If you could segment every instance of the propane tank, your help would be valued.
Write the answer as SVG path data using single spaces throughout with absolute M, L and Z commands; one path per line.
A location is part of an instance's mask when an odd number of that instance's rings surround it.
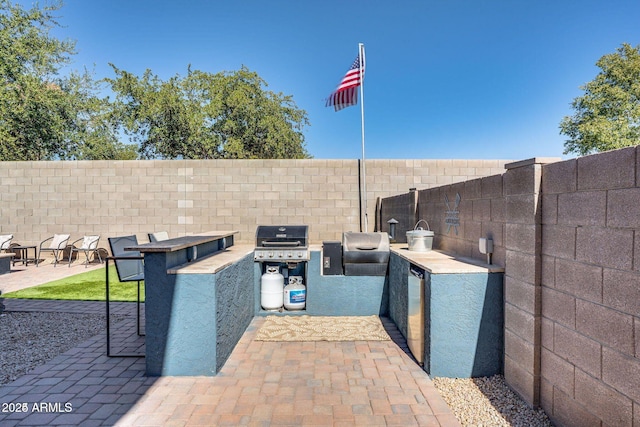
M 283 304 L 284 282 L 284 276 L 280 274 L 278 266 L 267 266 L 266 271 L 261 277 L 261 305 L 264 310 L 277 310 L 281 308 Z
M 285 309 L 290 310 L 301 310 L 305 308 L 306 304 L 306 288 L 302 282 L 302 277 L 298 276 L 290 276 L 288 285 L 284 289 L 284 305 Z

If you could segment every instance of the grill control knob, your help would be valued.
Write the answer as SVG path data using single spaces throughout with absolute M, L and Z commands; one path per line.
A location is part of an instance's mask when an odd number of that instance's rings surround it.
M 268 255 L 269 258 L 273 258 L 274 255 L 273 252 L 269 252 Z
M 303 253 L 302 252 L 298 252 L 297 254 L 298 258 L 302 258 L 303 257 Z
M 288 255 L 287 256 L 288 258 L 292 258 L 293 256 L 294 255 L 290 252 L 286 254 Z

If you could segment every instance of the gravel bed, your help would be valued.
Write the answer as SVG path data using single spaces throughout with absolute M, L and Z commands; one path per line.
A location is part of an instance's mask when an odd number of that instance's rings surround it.
M 59 355 L 73 348 L 80 343 L 100 333 L 105 330 L 105 316 L 101 314 L 80 314 L 53 312 L 7 312 L 0 315 L 0 385 L 8 383 L 16 379 Z
M 523 427 L 552 427 L 552 424 L 542 409 L 533 410 L 518 396 L 514 393 L 506 383 L 502 374 L 497 376 L 468 379 L 434 378 L 433 383 L 463 426 L 483 426 L 500 427 L 504 426 Z

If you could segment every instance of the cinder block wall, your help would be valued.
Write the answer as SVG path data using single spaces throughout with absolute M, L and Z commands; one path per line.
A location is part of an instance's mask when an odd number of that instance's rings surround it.
M 381 231 L 390 232 L 390 226 L 387 222 L 392 219 L 397 220 L 395 236 L 395 242 L 406 242 L 406 231 L 414 228 L 417 221 L 416 218 L 418 194 L 417 190 L 413 190 L 408 193 L 402 194 L 395 196 L 387 197 L 381 200 L 380 206 L 380 210 L 378 214 L 379 220 L 379 228 Z
M 541 245 L 540 204 L 541 200 L 540 189 L 543 165 L 555 159 L 533 159 L 508 165 L 504 178 L 505 212 L 505 234 L 504 239 L 505 253 L 505 337 L 505 377 L 514 390 L 533 406 L 540 406 L 540 372 L 541 284 L 540 249 Z
M 541 267 L 542 277 L 541 386 L 540 395 L 542 407 L 558 425 L 574 426 L 597 425 L 640 425 L 640 159 L 637 148 L 628 148 L 544 166 L 542 184 L 542 246 Z
M 411 192 L 382 199 L 380 218 L 383 231 L 388 231 L 388 219 L 395 218 L 400 222 L 397 226 L 398 242 L 406 242 L 406 231 L 413 229 L 420 220 L 426 220 L 430 230 L 434 231 L 434 248 L 463 256 L 486 260 L 486 256 L 481 254 L 478 249 L 478 238 L 488 237 L 494 240 L 493 263 L 504 266 L 505 255 L 504 240 L 505 220 L 505 198 L 503 194 L 503 168 L 498 175 L 493 175 L 468 181 Z M 451 216 L 458 218 L 460 224 L 449 226 L 445 221 L 448 211 L 457 212 Z M 418 226 L 427 229 L 426 224 L 422 221 Z M 460 195 L 459 202 L 455 200 Z
M 216 230 L 240 230 L 239 241 L 254 242 L 255 227 L 260 224 L 309 224 L 311 243 L 319 243 L 323 240 L 339 240 L 343 231 L 356 231 L 360 229 L 359 206 L 359 160 L 218 160 L 168 161 L 79 161 L 57 162 L 0 162 L 0 234 L 14 234 L 14 243 L 35 244 L 56 233 L 70 233 L 72 240 L 93 232 L 102 236 L 101 247 L 108 247 L 106 237 L 136 233 L 140 242 L 147 242 L 147 233 L 165 230 L 172 236 Z M 493 160 L 366 160 L 368 216 L 368 230 L 374 230 L 376 198 L 404 192 L 412 187 L 423 188 L 499 173 L 506 161 Z
M 505 253 L 503 240 L 505 216 L 502 175 L 495 175 L 487 177 L 420 191 L 418 198 L 418 218 L 427 220 L 431 228 L 435 233 L 435 246 L 441 249 L 464 256 L 486 260 L 486 256 L 479 253 L 478 238 L 483 237 L 491 238 L 494 243 L 493 263 L 504 266 Z M 458 218 L 458 224 L 454 224 Z
M 551 159 L 532 159 L 524 161 L 506 164 L 503 173 L 449 185 L 423 190 L 418 193 L 416 219 L 425 219 L 435 233 L 434 248 L 458 255 L 486 261 L 486 255 L 479 253 L 478 241 L 480 237 L 492 238 L 494 245 L 492 263 L 505 267 L 505 330 L 504 371 L 506 379 L 513 389 L 532 405 L 539 405 L 540 363 L 540 232 L 539 193 L 541 170 L 541 164 Z M 382 206 L 386 204 L 387 199 L 383 199 Z M 387 219 L 383 215 L 382 222 Z
M 553 159 L 532 159 L 505 165 L 507 170 L 502 174 L 419 191 L 417 216 L 428 220 L 436 234 L 435 247 L 458 255 L 484 259 L 477 249 L 478 237 L 493 237 L 496 248 L 494 263 L 505 267 L 505 377 L 510 386 L 531 405 L 542 407 L 557 426 L 640 425 L 640 146 L 560 162 Z M 462 196 L 458 207 L 460 223 L 458 234 L 452 229 L 447 232 L 445 194 L 453 208 L 456 193 Z M 405 211 L 409 206 L 395 206 L 396 211 Z

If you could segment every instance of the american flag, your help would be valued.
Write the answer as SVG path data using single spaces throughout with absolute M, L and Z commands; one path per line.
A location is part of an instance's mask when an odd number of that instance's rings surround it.
M 326 106 L 333 106 L 336 112 L 349 106 L 356 105 L 357 103 L 357 88 L 361 85 L 360 72 L 360 55 L 355 60 L 352 65 L 343 78 L 338 87 L 329 97 L 326 102 Z M 364 64 L 363 62 L 362 72 L 364 76 Z

